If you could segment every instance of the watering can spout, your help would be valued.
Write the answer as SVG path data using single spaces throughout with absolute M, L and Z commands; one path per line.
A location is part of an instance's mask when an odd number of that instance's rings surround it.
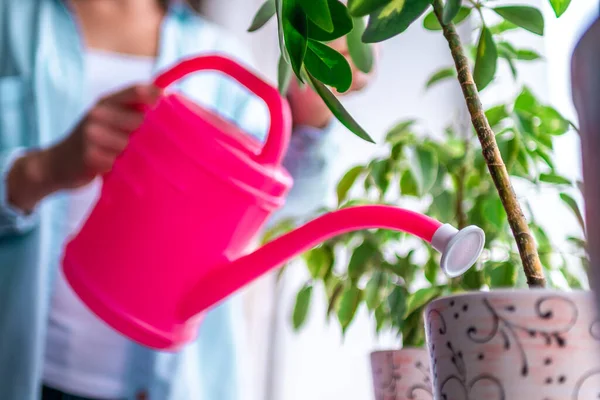
M 459 231 L 451 225 L 441 223 L 427 216 L 401 208 L 381 205 L 367 205 L 346 208 L 325 214 L 288 233 L 277 238 L 251 253 L 223 265 L 217 266 L 205 275 L 183 303 L 183 317 L 187 318 L 201 313 L 267 272 L 283 265 L 289 260 L 335 236 L 357 230 L 378 228 L 402 231 L 416 236 L 429 243 L 442 254 L 441 267 L 445 274 L 451 277 L 459 276 L 468 270 L 477 260 L 483 249 L 485 238 L 483 231 L 478 227 L 470 226 Z

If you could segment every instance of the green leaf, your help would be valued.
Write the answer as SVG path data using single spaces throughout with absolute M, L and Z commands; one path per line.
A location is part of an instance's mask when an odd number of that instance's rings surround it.
M 527 156 L 527 152 L 525 151 L 519 151 L 517 158 L 518 166 L 523 170 L 519 172 L 521 172 L 524 178 L 529 179 L 531 179 L 530 172 L 531 167 L 529 159 Z M 514 174 L 518 176 L 522 176 L 517 174 L 518 170 L 517 171 L 513 171 L 513 175 Z
M 308 22 L 308 37 L 311 39 L 324 42 L 335 40 L 349 33 L 353 28 L 353 22 L 348 10 L 344 4 L 337 0 L 328 0 L 328 3 L 333 23 L 333 31 L 328 31 L 323 29 L 309 19 Z M 317 1 L 315 0 L 303 0 L 306 1 Z
M 340 302 L 340 306 L 337 313 L 340 324 L 344 333 L 354 318 L 359 305 L 362 299 L 362 291 L 355 286 L 351 285 L 345 289 L 342 295 Z
M 369 310 L 374 310 L 380 306 L 384 299 L 388 296 L 390 288 L 391 288 L 390 281 L 386 273 L 381 271 L 377 271 L 373 273 L 373 274 L 367 284 L 365 290 L 365 301 L 367 306 Z
M 550 174 L 543 173 L 539 175 L 539 180 L 542 182 L 557 184 L 561 184 L 570 185 L 572 182 L 568 179 L 564 177 L 557 174 L 549 173 Z
M 518 132 L 520 132 L 525 139 L 536 140 L 537 130 L 537 126 L 536 126 L 533 113 L 531 113 L 519 110 L 515 107 L 514 112 L 512 116 L 516 127 Z
M 513 30 L 518 29 L 518 26 L 508 21 L 504 20 L 499 23 L 489 28 L 491 33 L 494 35 L 502 34 L 502 33 Z
M 356 17 L 363 17 L 368 15 L 375 11 L 379 8 L 390 2 L 392 0 L 348 0 L 348 7 L 350 14 Z
M 348 62 L 344 56 L 335 50 L 325 44 L 313 40 L 309 40 L 304 62 L 309 73 L 324 84 L 334 87 L 341 93 L 346 91 L 350 88 L 352 81 L 352 71 Z
M 390 183 L 391 177 L 391 170 L 392 166 L 389 159 L 383 159 L 381 160 L 374 160 L 371 164 L 371 174 L 376 184 L 382 195 L 382 197 L 386 193 Z
M 425 265 L 424 270 L 425 276 L 428 281 L 433 285 L 435 285 L 439 271 L 440 270 L 438 262 L 436 261 L 434 257 L 430 257 Z
M 261 243 L 265 244 L 269 242 L 279 236 L 292 230 L 296 227 L 296 221 L 292 218 L 286 218 L 279 221 L 272 226 L 267 229 L 263 235 L 261 239 Z
M 484 272 L 475 268 L 470 268 L 461 278 L 461 287 L 466 290 L 480 290 L 485 282 L 484 276 Z
M 334 28 L 332 18 L 328 4 L 328 0 L 299 0 L 300 5 L 309 19 L 322 29 L 328 32 L 332 32 Z
M 294 330 L 299 330 L 306 320 L 306 316 L 307 317 L 311 299 L 313 286 L 307 283 L 298 293 L 296 297 L 296 301 L 293 313 L 292 319 Z
M 267 23 L 276 13 L 275 0 L 266 0 L 261 6 L 255 16 L 249 28 L 248 27 L 248 32 L 253 32 L 259 29 Z
M 305 258 L 308 269 L 313 279 L 323 279 L 329 274 L 333 267 L 334 259 L 333 249 L 329 246 L 322 245 L 307 252 Z
M 583 231 L 585 231 L 585 226 L 584 219 L 577 203 L 571 196 L 566 193 L 560 193 L 560 197 L 563 202 L 569 207 L 577 219 L 579 224 Z
M 424 330 L 423 313 L 424 307 L 423 307 L 416 310 L 412 313 L 406 317 L 401 330 L 402 336 L 403 346 L 408 347 L 413 347 L 420 348 L 424 347 L 425 335 Z
M 552 7 L 555 13 L 556 17 L 561 17 L 563 13 L 567 10 L 570 4 L 571 0 L 549 0 Z
M 408 292 L 404 287 L 400 286 L 395 286 L 392 292 L 388 298 L 388 304 L 390 311 L 390 317 L 392 321 L 393 326 L 401 328 L 404 322 L 404 318 L 406 313 L 406 309 L 408 296 Z
M 423 288 L 418 290 L 413 294 L 409 295 L 405 312 L 404 317 L 409 315 L 417 309 L 422 307 L 438 296 L 440 293 L 440 289 L 436 287 L 431 287 L 427 288 Z
M 447 221 L 451 221 L 456 215 L 456 200 L 454 194 L 447 191 L 443 191 L 432 199 L 433 201 L 430 207 L 430 212 L 436 215 L 439 220 Z
M 295 0 L 284 0 L 283 5 L 283 28 L 286 48 L 290 58 L 291 65 L 297 77 L 302 81 L 300 72 L 303 64 L 307 46 L 307 21 L 306 16 Z
M 343 203 L 346 199 L 348 193 L 358 178 L 364 170 L 364 166 L 355 166 L 346 172 L 344 176 L 340 180 L 337 186 L 337 191 L 338 205 Z
M 478 90 L 483 90 L 494 78 L 496 71 L 498 54 L 494 40 L 488 28 L 484 26 L 481 30 L 481 32 L 478 43 L 475 65 L 473 75 Z
M 292 64 L 291 63 L 285 44 L 285 37 L 283 25 L 284 25 L 283 4 L 283 0 L 275 0 L 275 5 L 277 17 L 278 39 L 280 51 L 285 60 L 288 64 Z
M 389 319 L 389 308 L 386 303 L 381 303 L 380 306 L 375 309 L 376 331 L 376 333 L 379 333 L 386 325 Z
M 516 80 L 517 78 L 518 72 L 515 65 L 514 64 L 513 59 L 505 57 L 502 57 L 506 60 L 512 75 L 513 79 Z
M 419 196 L 419 188 L 417 182 L 414 177 L 412 172 L 410 170 L 406 170 L 403 174 L 401 178 L 400 183 L 401 194 L 404 196 L 413 196 L 415 197 Z
M 555 109 L 549 106 L 544 106 L 537 110 L 537 114 L 541 121 L 540 130 L 545 133 L 552 135 L 561 135 L 565 133 L 570 130 L 570 125 L 568 121 Z
M 565 266 L 564 266 L 560 268 L 560 271 L 564 277 L 567 282 L 568 286 L 572 289 L 580 289 L 584 288 L 580 280 Z
M 504 226 L 506 219 L 506 214 L 503 207 L 502 203 L 496 193 L 492 193 L 494 194 L 488 197 L 487 197 L 484 203 L 483 208 L 484 213 L 489 222 L 496 228 L 499 230 Z
M 373 67 L 374 61 L 374 56 L 372 46 L 362 42 L 362 36 L 366 27 L 363 18 L 353 18 L 353 24 L 354 26 L 351 32 L 346 37 L 349 54 L 355 66 L 362 72 L 366 74 L 370 73 Z
M 454 67 L 448 67 L 439 70 L 432 74 L 429 78 L 426 84 L 426 88 L 428 89 L 435 84 L 445 79 L 452 78 L 456 77 L 456 71 Z
M 508 140 L 498 140 L 498 146 L 501 153 L 503 159 L 509 172 L 511 172 L 514 165 L 517 160 L 519 151 L 521 150 L 520 139 L 516 136 Z
M 442 29 L 437 17 L 433 11 L 430 11 L 425 17 L 423 21 L 423 27 L 428 30 L 433 31 L 441 31 Z M 470 14 L 472 9 L 467 7 L 460 7 L 460 8 L 456 16 L 454 17 L 452 22 L 457 25 L 464 21 Z
M 571 243 L 576 247 L 581 250 L 586 250 L 587 246 L 587 245 L 586 241 L 580 238 L 569 236 L 568 238 L 567 236 L 567 241 Z
M 538 105 L 537 100 L 531 91 L 528 87 L 524 87 L 519 95 L 516 100 L 514 106 L 515 110 L 525 112 L 530 114 L 534 114 L 537 109 Z
M 526 6 L 503 6 L 492 8 L 494 11 L 506 20 L 512 22 L 512 23 L 540 36 L 544 34 L 544 19 L 542 13 L 537 8 Z
M 393 162 L 398 162 L 403 156 L 404 143 L 397 143 L 392 146 L 392 147 L 390 151 L 390 160 Z
M 540 54 L 533 50 L 529 49 L 520 49 L 516 51 L 515 58 L 519 60 L 526 61 L 531 61 L 538 60 L 542 58 Z
M 391 144 L 397 144 L 395 143 L 405 142 L 411 139 L 412 135 L 409 129 L 414 125 L 416 121 L 411 119 L 412 120 L 404 120 L 398 123 L 392 128 L 390 129 L 386 135 L 385 141 Z
M 286 61 L 282 54 L 279 59 L 278 66 L 278 90 L 284 97 L 287 92 L 292 76 L 292 70 L 290 65 Z
M 350 259 L 348 266 L 348 274 L 350 278 L 355 281 L 359 279 L 366 270 L 370 261 L 375 257 L 379 257 L 379 252 L 377 248 L 369 241 L 365 240 L 362 244 L 355 248 Z
M 486 116 L 490 125 L 490 127 L 494 128 L 503 120 L 509 116 L 507 106 L 502 104 L 489 108 L 485 113 Z
M 340 298 L 343 292 L 344 288 L 344 283 L 339 280 L 335 280 L 331 279 L 332 283 L 328 286 L 327 291 L 329 300 L 326 315 L 328 318 L 334 310 L 339 309 Z
M 539 147 L 535 149 L 535 153 L 546 165 L 552 169 L 554 169 L 555 165 L 550 154 L 547 153 Z
M 512 58 L 516 57 L 516 53 L 517 53 L 516 49 L 509 43 L 504 41 L 497 43 L 497 48 L 499 56 L 501 56 L 507 58 Z
M 461 8 L 461 4 L 462 0 L 446 0 L 446 2 L 444 5 L 442 17 L 444 24 L 449 24 L 458 14 Z
M 411 168 L 419 189 L 419 193 L 423 194 L 429 191 L 432 187 L 436 180 L 438 169 L 438 162 L 437 155 L 431 150 L 421 147 L 416 147 L 414 154 L 414 159 L 411 163 Z
M 553 149 L 553 143 L 551 135 L 549 135 L 545 133 L 538 132 L 538 128 L 537 125 L 534 129 L 535 134 L 534 139 L 537 143 L 542 145 L 549 149 Z M 534 124 L 533 121 L 532 124 Z
M 309 74 L 309 78 L 315 90 L 323 100 L 335 117 L 348 129 L 357 136 L 366 141 L 373 143 L 375 142 L 368 134 L 354 119 L 343 106 L 336 97 L 336 96 L 319 81 Z
M 370 16 L 367 28 L 363 36 L 363 41 L 369 43 L 380 42 L 386 40 L 403 32 L 416 20 L 424 13 L 431 4 L 431 0 L 391 0 L 389 3 L 381 7 Z
M 493 268 L 489 272 L 489 283 L 491 288 L 507 288 L 505 287 L 513 288 L 516 284 L 518 274 L 517 267 L 513 262 L 507 261 L 508 262 L 503 262 Z

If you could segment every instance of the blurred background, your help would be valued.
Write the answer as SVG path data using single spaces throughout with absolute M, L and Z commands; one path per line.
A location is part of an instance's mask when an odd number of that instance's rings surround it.
M 371 399 L 372 395 L 369 353 L 378 348 L 398 348 L 401 342 L 389 334 L 376 335 L 365 309 L 361 308 L 343 340 L 338 323 L 325 321 L 325 296 L 315 291 L 307 323 L 298 334 L 292 331 L 291 315 L 296 294 L 308 274 L 302 265 L 292 265 L 276 286 L 274 276 L 265 277 L 236 296 L 236 301 L 242 301 L 246 311 L 247 330 L 239 335 L 246 351 L 240 363 L 244 366 L 248 399 L 280 400 Z M 421 23 L 415 23 L 405 33 L 385 42 L 380 49 L 381 56 L 374 82 L 365 92 L 344 98 L 342 102 L 377 141 L 398 121 L 408 117 L 420 119 L 434 135 L 449 123 L 466 119 L 466 112 L 458 83 L 449 79 L 427 91 L 423 87 L 433 72 L 452 63 L 447 45 L 441 34 L 424 30 Z M 572 50 L 579 36 L 598 12 L 598 2 L 594 0 L 574 0 L 568 10 L 560 19 L 556 19 L 547 1 L 531 0 L 530 4 L 539 7 L 546 16 L 546 32 L 543 38 L 518 31 L 511 38 L 514 43 L 536 50 L 545 60 L 520 65 L 519 82 L 514 82 L 507 65 L 500 62 L 497 79 L 483 95 L 484 107 L 515 96 L 523 81 L 544 101 L 549 103 L 571 120 L 576 121 L 570 94 L 570 60 Z M 257 68 L 275 83 L 277 61 L 279 54 L 275 22 L 271 21 L 264 29 L 252 34 L 245 32 L 262 0 L 207 0 L 207 14 L 211 19 L 234 30 L 253 49 Z M 335 183 L 350 166 L 370 159 L 378 149 L 378 145 L 368 145 L 337 125 L 335 134 L 340 153 L 336 160 L 329 197 L 323 201 L 333 201 L 335 197 Z M 535 213 L 545 217 L 547 232 L 558 240 L 563 240 L 565 231 L 576 230 L 575 221 L 566 213 L 547 218 L 560 205 L 557 197 L 542 201 L 545 193 L 531 190 L 517 192 L 519 198 L 527 197 L 535 206 Z M 575 179 L 580 177 L 579 141 L 575 132 L 557 138 L 558 171 L 565 176 Z M 472 30 L 465 24 L 460 27 L 467 33 Z M 474 40 L 466 35 L 463 40 Z

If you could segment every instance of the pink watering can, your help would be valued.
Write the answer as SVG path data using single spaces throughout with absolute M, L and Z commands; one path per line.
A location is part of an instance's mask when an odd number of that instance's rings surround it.
M 282 206 L 293 181 L 281 164 L 290 139 L 291 119 L 288 105 L 275 88 L 230 59 L 212 55 L 186 60 L 159 76 L 155 84 L 164 89 L 184 76 L 196 71 L 216 70 L 234 78 L 264 100 L 270 111 L 270 128 L 264 146 L 229 122 L 176 93 L 165 92 L 155 107 L 147 111 L 144 123 L 132 136 L 129 145 L 117 160 L 111 173 L 105 177 L 101 196 L 79 233 L 67 245 L 63 259 L 63 269 L 67 280 L 80 298 L 94 313 L 115 329 L 138 343 L 155 349 L 174 350 L 195 339 L 205 311 L 256 278 L 331 237 L 354 230 L 372 228 L 385 228 L 404 231 L 420 237 L 442 253 L 441 267 L 448 276 L 459 276 L 474 264 L 483 248 L 484 234 L 478 227 L 467 227 L 461 231 L 422 215 L 399 208 L 375 205 L 342 209 L 322 216 L 279 238 L 250 254 L 245 253 L 271 214 Z

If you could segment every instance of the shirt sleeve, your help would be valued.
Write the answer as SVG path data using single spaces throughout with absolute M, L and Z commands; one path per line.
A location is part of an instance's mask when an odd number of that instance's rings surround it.
M 289 148 L 283 163 L 294 179 L 294 184 L 290 191 L 284 207 L 275 214 L 269 223 L 271 225 L 284 218 L 303 218 L 309 216 L 318 209 L 324 206 L 332 187 L 332 165 L 338 149 L 334 140 L 333 133 L 336 122 L 331 122 L 326 128 L 320 129 L 307 126 L 296 126 L 291 139 Z
M 27 214 L 11 205 L 8 200 L 7 183 L 6 185 L 7 176 L 11 169 L 16 159 L 23 155 L 25 148 L 13 148 L 0 154 L 0 165 L 2 178 L 0 182 L 0 237 L 15 234 L 21 234 L 30 231 L 39 222 L 39 212 L 36 208 L 33 212 Z

